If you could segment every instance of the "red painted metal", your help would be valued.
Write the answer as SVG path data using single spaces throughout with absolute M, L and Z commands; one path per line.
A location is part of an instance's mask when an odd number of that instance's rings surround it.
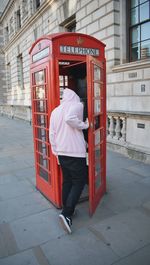
M 87 56 L 87 80 L 88 102 L 88 108 L 89 112 L 88 114 L 89 122 L 90 126 L 88 135 L 89 153 L 89 211 L 91 216 L 93 214 L 100 200 L 106 191 L 106 134 L 106 99 L 105 95 L 106 85 L 104 77 L 105 75 L 105 61 L 100 61 L 91 56 Z M 94 111 L 94 105 L 96 100 L 100 100 L 100 112 L 95 114 Z M 100 71 L 101 75 L 100 79 L 94 80 L 94 67 Z M 95 84 L 100 86 L 100 94 L 95 96 L 94 93 L 94 88 Z M 95 154 L 97 149 L 99 150 L 100 147 L 100 157 L 96 159 Z M 98 133 L 98 140 L 100 136 L 100 142 L 95 144 L 95 138 Z M 100 169 L 98 177 L 96 175 L 96 169 L 100 164 Z M 99 124 L 98 128 L 95 128 L 95 118 L 97 119 Z M 100 184 L 97 189 L 96 185 L 97 177 L 100 182 Z
M 97 39 L 87 35 L 79 33 L 58 33 L 39 38 L 32 46 L 30 50 L 31 88 L 32 112 L 34 147 L 35 164 L 36 174 L 36 186 L 56 207 L 60 208 L 62 203 L 61 196 L 62 173 L 55 157 L 52 153 L 48 138 L 49 120 L 51 112 L 54 108 L 60 104 L 60 90 L 66 87 L 74 89 L 73 84 L 69 78 L 71 69 L 77 69 L 79 76 L 83 66 L 86 70 L 87 78 L 87 91 L 88 113 L 88 117 L 90 124 L 88 135 L 89 169 L 89 207 L 90 215 L 93 214 L 99 202 L 106 190 L 106 75 L 105 52 L 104 54 L 105 45 Z M 101 80 L 95 80 L 94 75 L 94 71 L 101 72 Z M 93 113 L 97 102 L 101 107 L 100 113 Z M 85 54 L 87 53 L 96 53 L 94 57 Z M 96 143 L 94 142 L 100 138 L 100 142 Z M 98 95 L 93 96 L 96 90 Z M 42 81 L 39 84 L 35 81 Z

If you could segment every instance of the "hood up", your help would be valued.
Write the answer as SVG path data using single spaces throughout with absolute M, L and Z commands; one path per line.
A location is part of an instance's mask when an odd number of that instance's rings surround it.
M 65 90 L 64 88 L 63 94 L 62 103 L 70 101 L 75 102 L 80 102 L 80 98 L 79 97 L 73 90 L 66 88 Z

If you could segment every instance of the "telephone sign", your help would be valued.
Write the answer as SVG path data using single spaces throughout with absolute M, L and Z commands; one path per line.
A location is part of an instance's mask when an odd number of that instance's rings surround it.
M 88 55 L 99 56 L 99 49 L 89 48 L 82 47 L 66 46 L 61 45 L 60 48 L 60 53 L 70 54 L 83 55 Z

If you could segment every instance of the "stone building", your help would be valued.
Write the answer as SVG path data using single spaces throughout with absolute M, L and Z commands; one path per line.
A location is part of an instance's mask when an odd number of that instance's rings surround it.
M 150 162 L 150 10 L 150 0 L 13 0 L 5 1 L 1 0 L 0 9 L 1 14 L 0 21 L 0 113 L 15 117 L 30 120 L 31 116 L 30 83 L 29 60 L 29 50 L 33 42 L 42 35 L 58 32 L 71 31 L 79 32 L 91 35 L 97 38 L 106 44 L 107 76 L 107 107 L 108 119 L 107 130 L 108 146 L 143 161 Z M 4 3 L 7 4 L 4 9 Z

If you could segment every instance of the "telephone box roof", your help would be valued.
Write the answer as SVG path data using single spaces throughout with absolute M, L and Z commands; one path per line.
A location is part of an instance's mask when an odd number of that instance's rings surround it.
M 59 39 L 67 36 L 80 36 L 85 38 L 90 39 L 96 42 L 97 42 L 104 47 L 107 46 L 104 43 L 97 39 L 89 35 L 81 33 L 71 32 L 63 32 L 59 33 L 55 33 L 47 35 L 44 35 L 36 40 L 33 44 L 29 51 L 29 55 L 30 54 L 37 43 L 42 40 L 46 39 L 52 41 L 55 39 Z

